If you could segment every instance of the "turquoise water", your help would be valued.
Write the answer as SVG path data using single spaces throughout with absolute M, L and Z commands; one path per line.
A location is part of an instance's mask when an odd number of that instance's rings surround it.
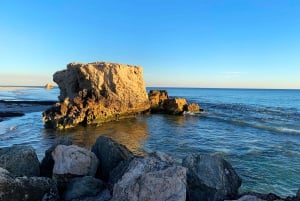
M 167 152 L 179 161 L 188 154 L 200 152 L 221 155 L 231 163 L 243 180 L 241 191 L 255 191 L 263 193 L 273 192 L 283 196 L 294 195 L 300 186 L 300 90 L 267 90 L 223 89 L 197 89 L 175 88 L 163 88 L 168 90 L 170 96 L 185 97 L 189 102 L 198 102 L 206 112 L 202 114 L 183 116 L 158 115 L 142 116 L 132 119 L 104 124 L 99 127 L 78 128 L 65 131 L 55 131 L 44 129 L 41 119 L 41 112 L 35 112 L 29 113 L 22 117 L 15 118 L 0 122 L 0 148 L 14 144 L 28 144 L 33 146 L 36 150 L 40 159 L 43 157 L 44 152 L 53 142 L 58 137 L 72 137 L 76 143 L 82 146 L 90 147 L 99 135 L 107 135 L 124 144 L 135 153 L 139 154 L 156 150 Z M 59 93 L 58 89 L 48 91 L 40 88 L 27 90 L 21 89 L 13 92 L 9 90 L 0 90 L 0 99 L 7 99 L 20 100 L 24 99 L 37 100 L 56 100 Z

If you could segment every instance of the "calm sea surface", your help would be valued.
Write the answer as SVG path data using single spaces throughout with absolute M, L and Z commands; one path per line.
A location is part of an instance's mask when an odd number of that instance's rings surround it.
M 31 112 L 22 117 L 13 118 L 0 122 L 0 147 L 10 146 L 14 144 L 21 144 L 32 145 L 36 150 L 40 160 L 44 155 L 44 151 L 59 137 L 70 137 L 79 145 L 89 148 L 95 141 L 99 135 L 106 135 L 125 145 L 137 154 L 159 150 L 167 153 L 180 162 L 182 158 L 188 154 L 197 152 L 214 154 L 222 156 L 231 163 L 243 180 L 241 191 L 273 192 L 283 196 L 294 195 L 300 186 L 300 90 L 272 90 L 226 89 L 163 88 L 168 90 L 170 96 L 183 97 L 189 101 L 199 103 L 206 112 L 202 114 L 183 116 L 158 115 L 140 116 L 135 119 L 125 120 L 105 124 L 98 127 L 78 128 L 65 131 L 55 131 L 44 129 L 42 119 L 42 112 Z M 57 100 L 59 89 L 47 90 L 40 88 L 0 88 L 0 100 Z

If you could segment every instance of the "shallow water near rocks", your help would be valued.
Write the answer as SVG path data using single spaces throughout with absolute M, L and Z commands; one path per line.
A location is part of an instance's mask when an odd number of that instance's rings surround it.
M 157 115 L 151 115 L 139 116 L 135 119 L 124 120 L 104 124 L 100 126 L 82 127 L 65 131 L 56 131 L 45 129 L 41 120 L 43 112 L 28 112 L 22 117 L 11 118 L 0 122 L 0 147 L 10 146 L 14 144 L 22 144 L 31 145 L 36 149 L 39 159 L 43 158 L 45 150 L 59 137 L 68 137 L 73 139 L 76 144 L 89 148 L 93 145 L 99 135 L 106 135 L 125 145 L 136 154 L 140 154 L 157 150 L 171 154 L 178 162 L 189 153 L 205 153 L 221 155 L 231 163 L 243 180 L 241 191 L 255 191 L 263 193 L 273 192 L 283 196 L 294 195 L 300 186 L 300 90 L 252 90 L 230 89 L 189 89 L 167 88 L 170 96 L 185 97 L 188 101 L 199 103 L 206 112 L 201 114 L 181 116 Z M 0 100 L 56 100 L 59 93 L 58 88 L 47 91 L 41 88 L 23 88 L 15 90 L 0 90 Z

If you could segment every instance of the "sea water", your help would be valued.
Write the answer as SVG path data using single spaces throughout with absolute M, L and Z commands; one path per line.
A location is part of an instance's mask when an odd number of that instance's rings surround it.
M 218 155 L 223 157 L 230 162 L 242 179 L 243 183 L 240 191 L 254 191 L 264 193 L 272 192 L 283 196 L 294 195 L 300 186 L 300 90 L 223 89 L 165 88 L 160 88 L 168 90 L 170 96 L 186 98 L 190 102 L 196 102 L 206 111 L 200 114 L 179 116 L 161 115 L 152 115 L 138 116 L 137 118 L 107 123 L 97 127 L 81 127 L 64 131 L 55 131 L 43 128 L 42 112 L 31 112 L 22 117 L 13 118 L 0 122 L 0 148 L 16 144 L 32 145 L 35 149 L 40 160 L 43 158 L 45 150 L 59 137 L 68 137 L 73 139 L 76 144 L 90 148 L 99 135 L 106 135 L 125 145 L 136 154 L 140 154 L 157 150 L 166 152 L 179 162 L 188 154 L 197 153 L 205 153 Z M 40 88 L 21 88 L 17 89 L 0 89 L 0 100 L 57 100 L 59 89 L 47 90 Z

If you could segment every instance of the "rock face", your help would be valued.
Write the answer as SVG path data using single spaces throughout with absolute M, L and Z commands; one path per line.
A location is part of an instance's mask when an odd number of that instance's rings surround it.
M 110 173 L 121 161 L 131 160 L 134 157 L 132 153 L 123 145 L 119 144 L 115 142 L 111 139 L 104 136 L 100 136 L 96 141 L 92 148 L 92 152 L 94 152 L 100 162 L 100 164 L 97 171 L 97 176 L 98 176 L 106 181 L 107 181 Z
M 119 181 L 114 185 L 113 192 L 113 196 L 112 201 L 155 201 L 159 200 L 178 201 L 186 201 L 186 169 L 183 167 L 174 165 L 169 157 L 164 154 L 160 153 L 155 153 L 143 158 L 134 158 L 130 163 L 128 167 L 127 171 Z
M 176 115 L 184 113 L 182 112 L 187 112 L 198 113 L 202 111 L 203 111 L 198 104 L 194 103 L 187 103 L 186 99 L 182 98 L 170 98 L 166 90 L 150 90 L 149 94 L 148 95 L 151 106 L 151 112 L 154 113 L 159 113 L 174 114 Z
M 58 192 L 56 187 L 55 182 L 48 178 L 42 177 L 15 177 L 10 173 L 6 170 L 0 167 L 0 200 L 7 201 L 33 201 L 50 200 L 54 201 L 58 200 Z
M 66 175 L 87 176 L 95 176 L 99 162 L 95 154 L 83 148 L 73 145 L 65 146 L 67 145 L 58 145 L 52 153 L 53 158 L 55 162 L 53 170 L 53 174 L 58 175 Z
M 66 70 L 56 72 L 52 78 L 58 85 L 60 89 L 59 103 L 54 107 L 47 110 L 43 113 L 43 119 L 46 127 L 62 129 L 65 128 L 73 127 L 79 124 L 96 124 L 108 121 L 116 120 L 132 116 L 138 113 L 146 111 L 150 108 L 150 106 L 142 74 L 142 68 L 135 66 L 125 65 L 113 63 L 99 62 L 85 64 L 77 63 L 69 63 Z
M 12 145 L 14 146 L 10 147 L 0 148 L 0 167 L 6 169 L 11 173 L 16 176 L 40 176 L 39 161 L 34 149 L 30 146 Z
M 89 176 L 84 176 L 86 177 L 81 177 L 72 179 L 68 184 L 65 192 L 63 196 L 66 201 L 77 199 L 79 200 L 85 197 L 91 197 L 95 196 L 103 190 L 104 190 L 104 185 L 102 181 L 93 177 Z
M 184 167 L 188 168 L 187 176 L 188 190 L 188 197 L 189 201 L 199 201 L 197 200 L 206 201 L 219 201 L 229 199 L 235 199 L 238 193 L 238 189 L 241 185 L 241 180 L 232 167 L 228 162 L 221 158 L 216 156 L 212 156 L 204 154 L 200 154 L 196 155 L 187 156 L 182 162 Z

